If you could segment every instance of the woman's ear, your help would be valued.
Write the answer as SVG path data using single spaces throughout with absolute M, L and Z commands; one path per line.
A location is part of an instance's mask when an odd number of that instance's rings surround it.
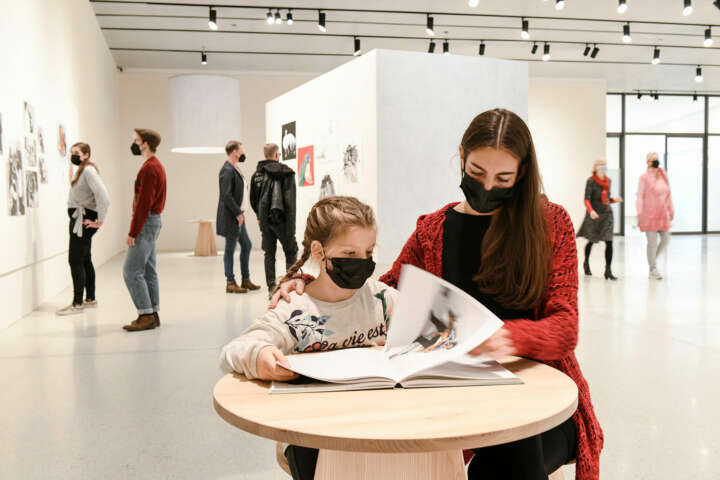
M 325 257 L 322 244 L 319 241 L 315 240 L 311 242 L 310 251 L 311 249 L 311 257 L 321 264 Z

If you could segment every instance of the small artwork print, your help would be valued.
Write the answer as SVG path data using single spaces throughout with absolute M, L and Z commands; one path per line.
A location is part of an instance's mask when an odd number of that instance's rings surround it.
M 27 165 L 32 168 L 37 167 L 37 163 L 36 140 L 29 136 L 25 136 L 25 157 L 27 161 Z
M 35 124 L 36 120 L 34 107 L 27 102 L 24 102 L 24 128 L 26 133 L 35 134 Z
M 58 127 L 58 138 L 57 145 L 58 151 L 61 157 L 65 157 L 67 153 L 67 148 L 65 135 L 65 128 L 61 123 Z
M 346 183 L 358 183 L 358 171 L 359 157 L 357 145 L 348 145 L 343 154 L 343 171 Z
M 2 119 L 2 115 L 0 112 L 0 155 L 3 154 L 3 138 Z
M 38 166 L 40 178 L 40 182 L 43 184 L 47 184 L 48 182 L 48 172 L 46 164 L 45 159 L 42 155 L 38 159 Z
M 25 215 L 25 198 L 24 177 L 22 163 L 22 154 L 18 145 L 18 148 L 10 148 L 8 152 L 8 183 L 9 187 L 8 194 L 9 215 L 16 216 Z
M 38 179 L 37 172 L 33 171 L 27 171 L 26 174 L 26 199 L 28 208 L 39 208 L 38 183 Z
M 282 142 L 282 154 L 283 160 L 290 160 L 296 158 L 296 122 L 292 122 L 282 126 L 282 134 L 281 138 Z
M 321 181 L 320 190 L 319 200 L 335 195 L 335 191 L 334 182 L 329 174 L 323 177 Z
M 39 152 L 40 153 L 44 154 L 45 152 L 44 138 L 42 130 L 38 125 L 37 130 L 37 140 L 38 144 Z
M 299 148 L 297 157 L 298 159 L 298 186 L 302 187 L 305 186 L 310 186 L 314 185 L 314 166 L 313 145 Z

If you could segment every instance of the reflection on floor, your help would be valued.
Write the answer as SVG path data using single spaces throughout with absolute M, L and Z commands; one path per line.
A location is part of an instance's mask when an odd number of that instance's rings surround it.
M 163 327 L 153 331 L 129 334 L 119 327 L 135 316 L 121 278 L 122 255 L 98 270 L 99 308 L 74 317 L 55 317 L 54 309 L 70 301 L 68 290 L 0 334 L 0 411 L 0 478 L 15 479 L 94 478 L 117 479 L 287 479 L 273 461 L 273 443 L 244 433 L 223 422 L 212 409 L 211 390 L 220 373 L 217 368 L 218 349 L 262 312 L 266 304 L 266 290 L 243 295 L 225 295 L 221 258 L 200 258 L 176 253 L 159 255 Z M 720 300 L 717 295 L 720 277 L 720 236 L 675 236 L 659 266 L 666 280 L 648 281 L 643 237 L 632 236 L 627 242 L 617 239 L 614 271 L 621 279 L 613 284 L 602 279 L 603 246 L 595 248 L 591 262 L 595 276 L 580 278 L 580 340 L 577 353 L 592 390 L 595 407 L 606 435 L 601 478 L 624 479 L 719 479 L 720 465 L 715 461 L 720 453 L 720 389 L 717 382 L 720 357 Z M 263 276 L 261 254 L 252 253 L 253 280 L 258 284 Z

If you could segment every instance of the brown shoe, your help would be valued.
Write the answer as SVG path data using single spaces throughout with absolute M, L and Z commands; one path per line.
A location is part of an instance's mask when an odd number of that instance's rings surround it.
M 127 331 L 132 332 L 153 329 L 159 326 L 159 321 L 154 314 L 142 314 L 135 320 L 129 324 L 122 327 Z
M 250 279 L 245 279 L 247 280 L 242 280 L 241 287 L 242 288 L 244 288 L 248 290 L 258 290 L 262 287 L 253 283 Z
M 240 286 L 234 281 L 232 282 L 228 282 L 226 285 L 226 293 L 247 293 L 247 289 Z

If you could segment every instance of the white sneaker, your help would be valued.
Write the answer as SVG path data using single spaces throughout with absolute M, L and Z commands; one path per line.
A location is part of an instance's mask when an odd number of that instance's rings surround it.
M 661 280 L 664 278 L 663 277 L 656 268 L 654 268 L 650 270 L 649 277 L 651 279 L 657 280 Z
M 67 306 L 56 311 L 56 315 L 61 316 L 65 316 L 70 315 L 79 314 L 83 313 L 84 309 L 83 305 L 78 306 L 71 304 Z
M 98 304 L 97 300 L 85 300 L 83 303 L 83 307 L 86 308 L 97 308 Z

